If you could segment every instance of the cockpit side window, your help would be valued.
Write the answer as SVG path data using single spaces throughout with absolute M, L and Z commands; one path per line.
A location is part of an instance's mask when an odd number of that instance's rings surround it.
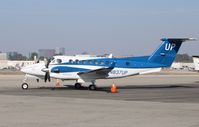
M 69 61 L 70 65 L 73 61 L 71 58 Z
M 60 59 L 58 59 L 56 60 L 58 64 L 62 63 L 62 60 Z

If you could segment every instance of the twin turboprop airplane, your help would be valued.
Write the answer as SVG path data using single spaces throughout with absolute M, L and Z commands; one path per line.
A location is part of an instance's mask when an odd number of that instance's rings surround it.
M 192 38 L 163 38 L 160 46 L 149 56 L 134 57 L 120 58 L 95 57 L 89 57 L 67 56 L 54 56 L 53 60 L 46 63 L 39 63 L 22 68 L 21 71 L 27 75 L 24 77 L 33 76 L 39 79 L 44 79 L 45 82 L 50 80 L 51 78 L 63 80 L 76 80 L 75 88 L 80 88 L 83 83 L 87 82 L 91 82 L 91 85 L 88 86 L 89 90 L 95 90 L 96 88 L 95 81 L 98 79 L 106 79 L 119 78 L 138 75 L 156 72 L 158 72 L 164 67 L 170 67 L 173 62 L 180 47 L 182 43 L 186 41 L 196 40 Z M 28 85 L 25 78 L 24 82 L 22 85 L 22 89 L 28 89 Z

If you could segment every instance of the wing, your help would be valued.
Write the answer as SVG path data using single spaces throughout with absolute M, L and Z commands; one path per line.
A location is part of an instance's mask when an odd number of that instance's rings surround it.
M 106 68 L 102 68 L 94 70 L 83 72 L 79 72 L 78 75 L 83 79 L 99 79 L 106 78 L 107 77 L 109 72 L 114 68 L 112 67 L 108 67 Z

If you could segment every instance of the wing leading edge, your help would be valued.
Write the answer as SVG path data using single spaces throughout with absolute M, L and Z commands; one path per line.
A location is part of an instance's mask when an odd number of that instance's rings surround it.
M 115 62 L 113 62 L 111 66 L 98 69 L 94 70 L 93 70 L 82 72 L 76 73 L 83 79 L 97 79 L 104 78 L 108 77 L 108 73 L 112 71 L 111 70 L 115 67 Z

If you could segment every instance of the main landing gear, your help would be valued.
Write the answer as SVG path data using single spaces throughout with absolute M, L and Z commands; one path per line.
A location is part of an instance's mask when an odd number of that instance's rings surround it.
M 91 90 L 96 90 L 97 88 L 95 84 L 93 83 L 90 85 L 89 85 L 88 89 Z M 80 83 L 75 83 L 74 87 L 76 88 L 74 89 L 81 89 L 82 88 L 82 84 Z
M 97 88 L 95 84 L 95 80 L 94 82 L 93 80 L 91 85 L 89 85 L 88 89 L 91 90 L 96 90 Z
M 82 87 L 80 83 L 75 83 L 75 89 L 80 89 Z
M 88 89 L 91 90 L 96 90 L 96 85 L 92 84 L 93 85 L 89 85 Z

